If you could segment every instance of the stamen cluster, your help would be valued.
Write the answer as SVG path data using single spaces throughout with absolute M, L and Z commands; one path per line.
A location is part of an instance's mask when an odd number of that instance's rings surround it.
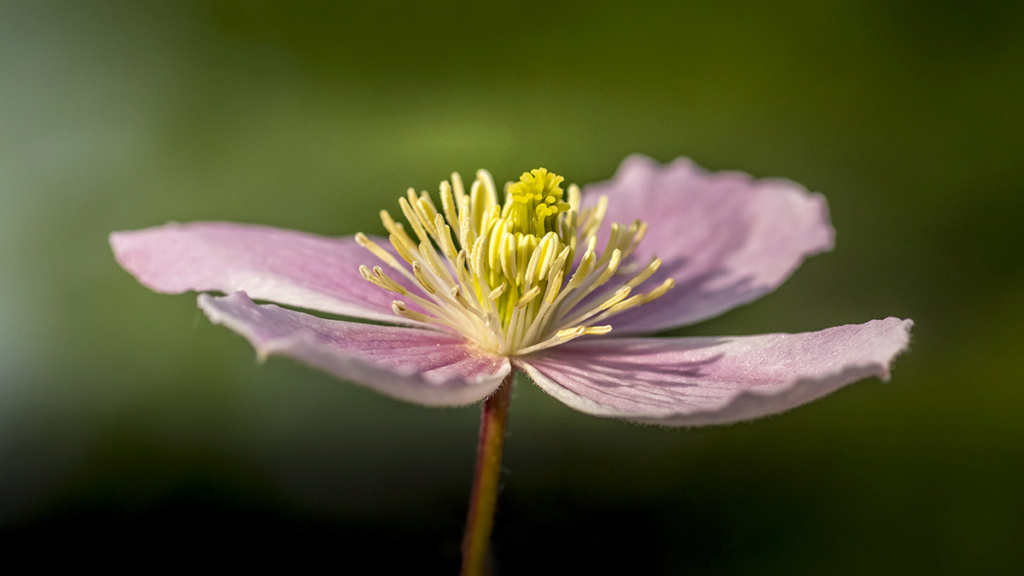
M 392 308 L 398 316 L 456 331 L 485 351 L 505 355 L 525 355 L 587 334 L 606 334 L 612 327 L 599 323 L 617 313 L 658 298 L 674 285 L 670 278 L 645 294 L 629 294 L 656 271 L 662 262 L 656 257 L 624 283 L 612 281 L 623 272 L 620 266 L 642 240 L 648 226 L 639 220 L 625 228 L 613 223 L 602 255 L 596 254 L 597 234 L 609 205 L 603 196 L 596 205 L 580 212 L 580 190 L 572 184 L 565 193 L 559 185 L 564 179 L 541 168 L 523 174 L 518 182 L 506 184 L 503 204 L 499 205 L 493 178 L 482 169 L 466 195 L 459 173 L 440 185 L 441 210 L 437 209 L 427 191 L 417 195 L 412 188 L 399 202 L 414 237 L 384 209 L 380 216 L 399 259 L 360 233 L 355 239 L 396 272 L 423 289 L 424 295 L 417 295 L 388 276 L 380 266 L 359 268 L 363 278 L 416 304 L 423 312 L 410 309 L 404 300 L 394 300 Z M 575 267 L 578 245 L 586 248 Z M 597 296 L 580 305 L 591 293 Z

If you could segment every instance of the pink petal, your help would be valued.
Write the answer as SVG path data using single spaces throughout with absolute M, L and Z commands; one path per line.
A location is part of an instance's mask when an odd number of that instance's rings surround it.
M 656 301 L 618 315 L 610 320 L 617 334 L 653 331 L 697 322 L 753 300 L 775 289 L 799 266 L 805 257 L 831 249 L 834 235 L 824 198 L 790 181 L 775 179 L 754 180 L 746 174 L 735 172 L 708 173 L 686 158 L 663 166 L 642 155 L 626 158 L 612 180 L 586 187 L 584 205 L 592 205 L 602 193 L 610 200 L 606 221 L 628 225 L 638 219 L 650 224 L 647 235 L 635 253 L 635 261 L 643 266 L 654 254 L 664 260 L 661 269 L 643 285 L 650 288 L 672 276 L 676 287 Z
M 390 307 L 396 295 L 379 288 L 360 277 L 359 268 L 362 263 L 372 267 L 380 264 L 377 258 L 350 238 L 331 238 L 275 228 L 227 223 L 175 224 L 135 231 L 113 233 L 109 238 L 118 262 L 143 284 L 157 292 L 178 293 L 189 291 L 247 292 L 252 298 L 358 318 L 408 324 L 412 322 L 395 315 Z M 397 273 L 392 278 L 408 287 L 408 283 Z M 390 247 L 386 239 L 377 244 Z
M 456 336 L 432 330 L 364 324 L 324 319 L 271 305 L 255 305 L 243 291 L 224 297 L 199 296 L 198 303 L 214 323 L 224 325 L 247 338 L 262 358 L 272 354 L 288 356 L 399 399 L 432 406 L 458 406 L 480 401 L 494 392 L 511 369 L 507 359 L 481 353 Z
M 733 423 L 785 411 L 820 397 L 843 386 L 871 376 L 888 380 L 891 361 L 907 347 L 912 321 L 890 318 L 857 325 L 848 325 L 810 333 L 721 338 L 595 338 L 568 343 L 515 361 L 540 387 L 574 409 L 597 416 L 613 417 L 677 426 Z

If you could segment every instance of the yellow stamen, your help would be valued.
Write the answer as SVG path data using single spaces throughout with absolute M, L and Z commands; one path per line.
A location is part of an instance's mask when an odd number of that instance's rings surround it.
M 632 293 L 658 271 L 661 261 L 656 258 L 624 281 L 615 279 L 637 266 L 632 260 L 624 264 L 646 234 L 647 224 L 637 220 L 627 227 L 611 224 L 602 253 L 597 252 L 597 237 L 609 205 L 603 196 L 594 206 L 580 212 L 580 189 L 572 184 L 566 192 L 560 187 L 563 178 L 540 167 L 523 174 L 518 181 L 505 186 L 505 203 L 499 206 L 496 188 L 490 174 L 481 169 L 467 194 L 458 173 L 440 185 L 440 211 L 426 192 L 417 195 L 412 188 L 398 202 L 414 236 L 384 210 L 380 216 L 398 259 L 360 233 L 355 240 L 413 284 L 400 284 L 378 267 L 359 267 L 363 278 L 381 288 L 404 296 L 425 312 L 411 311 L 403 301 L 394 301 L 392 308 L 397 316 L 456 331 L 486 351 L 508 355 L 525 355 L 581 337 L 608 333 L 612 326 L 595 324 L 615 314 L 658 298 L 674 285 L 669 278 L 647 293 Z M 575 267 L 577 246 L 586 247 Z M 409 289 L 411 285 L 418 286 L 420 295 Z M 599 288 L 604 291 L 588 299 Z

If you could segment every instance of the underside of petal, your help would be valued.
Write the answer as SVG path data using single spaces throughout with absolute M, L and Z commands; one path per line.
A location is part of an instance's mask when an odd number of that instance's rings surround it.
M 172 224 L 142 230 L 112 233 L 110 241 L 118 262 L 144 285 L 157 292 L 218 291 L 228 294 L 243 290 L 253 298 L 352 317 L 396 323 L 413 324 L 410 320 L 396 316 L 392 311 L 392 303 L 396 296 L 362 279 L 359 270 L 361 263 L 372 267 L 380 262 L 352 238 L 330 238 L 292 231 L 259 226 L 211 222 L 187 224 Z M 402 284 L 404 280 L 396 274 L 396 282 Z M 418 294 L 419 288 L 405 286 Z M 379 245 L 388 246 L 384 239 Z
M 516 360 L 516 366 L 526 372 L 540 387 L 570 407 L 589 414 L 674 426 L 690 426 L 732 423 L 782 412 L 819 398 L 843 386 L 871 376 L 887 381 L 891 363 L 908 345 L 912 321 L 890 318 L 857 325 L 840 326 L 817 332 L 720 338 L 598 338 L 573 342 Z
M 657 300 L 616 316 L 609 322 L 617 334 L 649 332 L 692 323 L 709 318 L 775 290 L 808 256 L 832 249 L 834 235 L 824 197 L 810 193 L 794 182 L 777 179 L 757 180 L 738 172 L 709 173 L 685 158 L 663 166 L 644 156 L 633 156 L 625 160 L 612 180 L 584 188 L 584 206 L 594 205 L 602 194 L 609 198 L 604 238 L 610 221 L 629 226 L 636 219 L 649 223 L 648 233 L 631 258 L 634 267 L 644 267 L 654 255 L 662 259 L 662 266 L 643 286 L 655 286 L 672 277 L 676 286 Z M 632 269 L 628 261 L 621 269 Z
M 480 401 L 494 392 L 511 369 L 507 359 L 481 353 L 456 336 L 434 330 L 364 324 L 324 319 L 271 305 L 257 305 L 242 291 L 224 297 L 199 296 L 198 304 L 214 323 L 224 325 L 247 338 L 262 358 L 272 354 L 290 357 L 396 398 L 429 406 L 460 406 Z

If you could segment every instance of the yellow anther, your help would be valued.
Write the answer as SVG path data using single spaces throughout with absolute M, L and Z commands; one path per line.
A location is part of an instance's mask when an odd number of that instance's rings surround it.
M 435 319 L 425 314 L 413 311 L 407 308 L 406 303 L 397 300 L 392 302 L 392 309 L 395 314 L 416 321 L 427 323 L 436 323 Z
M 658 287 L 643 295 L 643 303 L 649 302 L 664 295 L 668 290 L 674 288 L 674 281 L 671 277 L 664 281 Z
M 414 276 L 422 288 L 431 294 L 438 294 L 438 289 L 434 282 L 427 276 L 419 262 L 413 262 L 412 265 Z
M 559 340 L 565 341 L 573 338 L 578 337 L 583 335 L 585 330 L 584 328 L 579 326 L 574 328 L 559 330 L 555 335 Z
M 371 241 L 362 233 L 357 233 L 355 236 L 356 243 L 360 246 L 368 250 L 379 259 L 394 268 L 398 269 L 402 267 L 395 258 L 389 253 L 375 243 Z
M 414 262 L 413 254 L 418 250 L 416 248 L 410 249 L 408 244 L 402 240 L 401 236 L 392 233 L 389 237 L 389 241 L 403 259 L 407 262 L 411 264 Z M 406 236 L 406 240 L 411 241 Z
M 523 294 L 516 304 L 516 307 L 519 308 L 526 306 L 528 304 L 535 298 L 539 295 L 541 290 L 539 286 L 534 286 L 529 290 Z
M 502 235 L 500 240 L 499 249 L 501 267 L 508 282 L 514 282 L 519 285 L 518 276 L 518 270 L 515 246 L 516 243 L 513 235 L 507 233 Z
M 502 295 L 508 287 L 508 283 L 503 283 L 489 293 L 488 299 L 492 301 L 497 301 Z
M 456 261 L 458 254 L 451 233 L 451 228 L 445 222 L 443 215 L 439 213 L 435 217 L 435 225 L 438 235 L 438 243 L 445 257 L 452 261 Z
M 631 287 L 635 287 L 645 281 L 655 272 L 660 268 L 662 261 L 658 258 L 654 257 L 651 261 L 640 273 L 627 283 L 627 286 Z

